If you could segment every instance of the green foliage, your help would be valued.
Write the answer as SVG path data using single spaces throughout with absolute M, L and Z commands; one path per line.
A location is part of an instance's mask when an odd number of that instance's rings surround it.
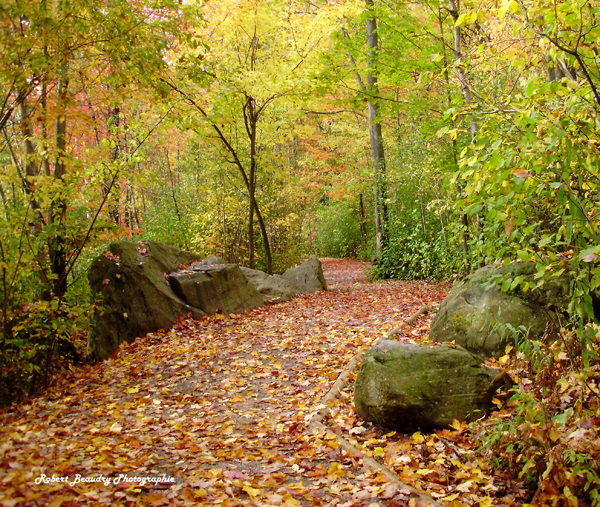
M 586 45 L 579 48 L 568 26 L 588 26 L 589 32 L 598 30 L 597 23 L 588 19 L 584 10 L 578 11 L 568 2 L 556 11 L 550 6 L 524 3 L 525 8 L 535 9 L 535 16 L 521 18 L 518 4 L 510 24 L 538 38 L 539 46 L 531 52 L 512 49 L 510 65 L 506 74 L 494 82 L 494 96 L 502 95 L 502 106 L 497 102 L 478 105 L 488 113 L 480 116 L 475 109 L 467 111 L 477 118 L 479 128 L 474 142 L 461 151 L 458 171 L 453 180 L 463 192 L 457 203 L 458 211 L 470 217 L 470 250 L 477 261 L 485 263 L 520 260 L 537 262 L 539 284 L 564 272 L 574 277 L 572 313 L 578 317 L 581 330 L 585 322 L 595 317 L 590 294 L 600 287 L 600 273 L 597 261 L 600 237 L 595 217 L 600 211 L 597 198 L 600 158 L 597 148 L 600 132 L 596 117 L 600 108 L 597 92 L 600 76 Z M 547 62 L 546 72 L 540 73 L 539 62 Z M 557 78 L 556 71 L 559 67 L 567 77 Z M 458 118 L 458 110 L 448 113 L 454 118 Z M 558 46 L 569 49 L 559 51 Z
M 13 403 L 36 392 L 41 388 L 47 387 L 49 378 L 54 372 L 70 368 L 81 360 L 82 352 L 76 345 L 73 338 L 86 324 L 89 305 L 85 299 L 75 304 L 61 303 L 56 299 L 50 301 L 39 301 L 15 310 L 11 314 L 11 318 L 5 326 L 0 347 L 0 404 Z
M 325 257 L 361 259 L 367 259 L 370 253 L 366 238 L 361 232 L 361 221 L 366 228 L 368 222 L 360 216 L 359 204 L 347 198 L 339 201 L 329 200 L 317 209 L 314 227 L 314 240 L 311 245 L 317 255 Z
M 376 279 L 422 279 L 429 280 L 449 277 L 454 272 L 461 261 L 460 253 L 448 243 L 443 234 L 439 232 L 432 238 L 425 239 L 420 229 L 405 225 L 400 225 L 395 229 L 394 234 L 390 239 L 387 247 L 380 259 L 374 261 L 371 276 Z

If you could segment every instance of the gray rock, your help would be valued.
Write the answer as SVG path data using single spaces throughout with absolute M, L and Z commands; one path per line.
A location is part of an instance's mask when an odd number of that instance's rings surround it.
M 225 264 L 225 260 L 224 262 L 220 257 L 214 256 L 209 256 L 209 257 L 205 259 L 198 263 L 196 263 L 202 266 L 209 266 L 217 264 Z
M 419 429 L 425 431 L 448 427 L 454 419 L 461 421 L 472 421 L 481 417 L 489 411 L 494 392 L 505 381 L 502 371 L 482 366 L 480 359 L 461 347 L 454 347 L 448 344 L 430 345 L 407 344 L 395 341 L 385 340 L 365 353 L 355 384 L 355 405 L 359 416 L 380 426 L 406 433 Z
M 262 306 L 264 301 L 261 295 L 247 279 L 236 264 L 214 264 L 193 263 L 188 268 L 169 274 L 169 282 L 175 294 L 189 305 L 200 309 L 208 314 L 222 313 L 226 315 L 233 313 L 242 313 L 258 306 Z
M 312 256 L 300 266 L 289 269 L 283 273 L 282 277 L 297 287 L 303 292 L 316 292 L 322 290 L 327 290 L 327 285 L 323 273 L 321 263 L 316 256 Z
M 516 329 L 523 328 L 527 329 L 529 339 L 540 340 L 548 330 L 551 336 L 557 331 L 552 328 L 558 313 L 566 311 L 570 298 L 569 292 L 570 283 L 567 277 L 547 281 L 541 288 L 524 292 L 519 290 L 504 292 L 493 281 L 503 279 L 530 281 L 531 287 L 535 285 L 534 275 L 537 270 L 534 263 L 515 263 L 501 268 L 489 267 L 481 268 L 454 287 L 443 301 L 431 325 L 430 338 L 439 342 L 449 342 L 453 341 L 471 351 L 486 356 L 502 355 L 507 344 L 514 344 L 514 337 L 507 324 Z
M 199 255 L 152 242 L 136 243 L 121 241 L 110 244 L 108 251 L 94 260 L 88 273 L 88 277 L 95 305 L 91 321 L 88 343 L 88 355 L 95 360 L 102 360 L 109 357 L 124 340 L 130 343 L 137 337 L 149 332 L 172 327 L 180 316 L 187 316 L 189 312 L 193 317 L 200 318 L 204 313 L 199 309 L 191 307 L 173 293 L 165 276 L 169 272 L 177 270 L 181 266 L 199 260 Z
M 241 267 L 242 272 L 248 280 L 261 294 L 266 302 L 271 302 L 275 303 L 289 300 L 292 297 L 302 292 L 298 287 L 284 278 L 280 275 L 269 275 L 261 271 L 243 267 Z

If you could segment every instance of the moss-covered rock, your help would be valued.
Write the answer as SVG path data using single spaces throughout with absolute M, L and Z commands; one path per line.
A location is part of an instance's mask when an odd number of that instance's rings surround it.
M 406 433 L 419 429 L 426 431 L 447 427 L 456 419 L 460 421 L 473 421 L 488 412 L 494 392 L 505 381 L 501 371 L 483 366 L 479 358 L 461 347 L 455 347 L 448 344 L 420 345 L 384 340 L 368 351 L 365 355 L 355 383 L 354 392 L 355 405 L 359 416 L 380 426 Z
M 526 328 L 530 339 L 541 339 L 545 333 L 555 334 L 554 324 L 557 312 L 565 312 L 570 300 L 570 281 L 566 276 L 546 282 L 542 287 L 523 292 L 518 285 L 513 291 L 503 292 L 496 282 L 498 280 L 519 280 L 530 283 L 531 288 L 537 284 L 534 278 L 537 269 L 534 263 L 514 263 L 507 266 L 481 268 L 454 287 L 443 301 L 431 325 L 430 338 L 439 342 L 454 342 L 473 352 L 486 356 L 503 355 L 506 344 L 514 343 L 514 337 L 507 325 L 515 329 Z
M 241 313 L 264 304 L 263 298 L 253 285 L 246 278 L 237 264 L 210 263 L 194 263 L 186 269 L 170 274 L 169 283 L 176 294 L 189 305 L 199 308 L 208 314 L 222 313 L 226 315 Z
M 110 244 L 108 251 L 96 258 L 89 271 L 88 277 L 96 307 L 93 313 L 88 342 L 88 355 L 96 360 L 103 360 L 109 357 L 124 340 L 130 343 L 137 337 L 149 332 L 172 327 L 180 316 L 187 316 L 189 312 L 194 317 L 199 318 L 205 313 L 187 304 L 173 292 L 167 280 L 168 273 L 179 270 L 181 266 L 201 259 L 198 255 L 154 242 L 137 243 L 121 241 Z

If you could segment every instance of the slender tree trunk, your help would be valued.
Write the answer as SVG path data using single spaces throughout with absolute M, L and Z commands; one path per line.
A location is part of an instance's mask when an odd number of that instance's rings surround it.
M 368 111 L 371 151 L 375 186 L 374 193 L 374 200 L 376 243 L 376 254 L 379 258 L 385 249 L 387 241 L 387 224 L 388 220 L 387 199 L 386 165 L 382 129 L 379 114 L 379 106 L 375 98 L 379 94 L 378 81 L 378 63 L 379 41 L 373 0 L 365 0 L 369 13 L 366 22 L 368 53 L 367 91 L 369 95 L 368 104 Z
M 361 192 L 359 195 L 359 201 L 360 223 L 360 227 L 361 233 L 363 240 L 364 243 L 366 243 L 367 239 L 366 218 L 363 197 L 363 195 Z
M 248 262 L 250 269 L 255 269 L 255 260 L 254 245 L 255 241 L 254 236 L 254 197 L 251 195 L 250 194 L 248 206 L 249 207 L 248 212 Z M 248 189 L 249 193 L 252 194 L 254 191 L 251 184 L 251 188 Z
M 173 201 L 174 207 L 179 225 L 182 225 L 180 209 L 178 203 L 176 187 L 175 178 L 173 174 L 173 171 L 171 167 L 170 158 L 168 147 L 165 151 L 166 163 L 167 169 L 169 173 L 169 177 L 171 185 L 171 196 Z
M 246 183 L 249 194 L 249 206 L 250 210 L 248 227 L 249 245 L 249 267 L 254 268 L 254 226 L 253 222 L 254 214 L 252 208 L 256 214 L 256 217 L 258 222 L 265 251 L 265 255 L 268 273 L 272 274 L 273 270 L 272 265 L 272 254 L 268 235 L 265 224 L 256 199 L 256 180 L 257 158 L 258 153 L 256 139 L 256 132 L 258 120 L 258 115 L 255 109 L 256 104 L 252 97 L 247 97 L 244 109 L 244 115 L 246 127 L 250 142 L 250 168 L 246 179 Z
M 67 290 L 67 278 L 66 273 L 67 267 L 65 238 L 63 234 L 64 224 L 66 217 L 67 206 L 65 198 L 61 196 L 53 202 L 49 220 L 58 232 L 56 237 L 49 239 L 49 253 L 53 278 L 53 293 L 61 301 Z M 66 64 L 63 63 L 59 71 L 60 75 L 57 85 L 57 105 L 58 113 L 55 122 L 55 136 L 56 156 L 54 164 L 54 178 L 63 184 L 66 173 L 66 131 L 67 127 L 65 110 L 68 81 L 66 75 Z
M 438 11 L 438 17 L 441 39 L 441 44 L 444 66 L 444 76 L 446 84 L 446 94 L 448 107 L 451 107 L 452 103 L 452 98 L 449 86 L 450 79 L 448 70 L 449 64 L 446 48 L 444 26 L 444 21 L 441 10 L 442 9 L 440 4 Z M 469 249 L 468 248 L 468 217 L 464 212 L 461 217 L 461 223 L 463 224 L 462 237 L 462 243 L 465 261 L 466 262 L 468 258 Z M 456 139 L 452 139 L 452 153 L 455 167 L 458 171 L 458 163 L 457 144 Z M 457 183 L 459 193 L 462 191 Z
M 34 216 L 32 221 L 31 232 L 35 237 L 39 237 L 42 233 L 44 222 L 44 218 L 40 210 L 40 206 L 35 198 L 32 184 L 34 179 L 38 174 L 38 170 L 35 163 L 36 155 L 33 140 L 34 135 L 31 123 L 29 106 L 24 98 L 19 104 L 18 108 L 19 112 L 19 122 L 22 138 L 23 136 L 23 158 L 22 165 L 24 169 L 24 180 L 23 182 L 25 193 L 31 197 L 31 207 Z M 46 259 L 44 250 L 41 249 L 35 253 L 38 265 L 40 286 L 39 297 L 45 301 L 49 301 L 51 297 L 51 284 L 46 269 Z
M 119 131 L 120 121 L 120 108 L 115 105 L 110 111 L 108 130 L 114 143 L 111 149 L 110 163 L 113 163 L 117 161 L 120 155 Z M 116 226 L 120 224 L 119 196 L 117 193 L 116 197 L 111 197 L 108 206 L 108 212 L 109 216 Z M 111 181 L 112 179 L 110 175 L 106 175 L 104 183 L 104 196 L 106 197 L 111 188 L 113 190 L 115 185 L 111 185 Z
M 371 15 L 367 22 L 367 35 L 369 50 L 367 84 L 366 86 L 359 73 L 355 71 L 355 77 L 363 93 L 367 95 L 368 107 L 368 116 L 371 150 L 371 157 L 374 174 L 374 211 L 376 235 L 376 256 L 379 257 L 385 248 L 387 221 L 388 214 L 387 209 L 387 192 L 385 174 L 386 174 L 385 159 L 382 130 L 378 117 L 378 105 L 373 98 L 378 95 L 377 72 L 376 65 L 377 61 L 378 39 L 376 21 L 373 11 L 373 0 L 366 0 L 367 8 L 371 11 Z M 356 62 L 349 48 L 347 53 L 352 65 L 356 68 Z M 346 30 L 342 29 L 343 34 L 347 39 L 351 39 Z
M 265 251 L 267 267 L 267 273 L 272 275 L 273 271 L 272 253 L 271 250 L 268 235 L 263 217 L 261 212 L 255 199 L 254 200 L 254 207 L 259 225 L 260 230 L 262 239 L 265 246 Z
M 450 13 L 454 23 L 453 48 L 455 60 L 459 61 L 463 58 L 461 43 L 462 43 L 460 26 L 456 26 L 456 22 L 460 14 L 455 0 L 449 0 Z M 457 71 L 463 97 L 465 102 L 469 108 L 473 104 L 471 92 L 465 69 L 462 65 L 457 65 Z M 463 236 L 463 247 L 466 257 L 468 253 L 467 233 L 468 235 L 468 218 L 466 214 L 463 214 L 462 219 L 464 231 Z M 469 119 L 470 126 L 471 141 L 474 142 L 478 131 L 478 126 L 472 112 Z M 479 225 L 480 219 L 478 214 L 477 222 Z M 482 267 L 484 263 L 480 261 L 479 265 Z M 456 152 L 455 157 L 456 160 Z
M 248 178 L 249 208 L 248 233 L 249 249 L 249 267 L 255 270 L 254 235 L 254 218 L 255 200 L 256 178 L 256 118 L 254 108 L 254 99 L 247 96 L 245 114 L 248 134 L 250 142 L 250 166 Z
M 461 46 L 461 31 L 460 26 L 455 26 L 459 16 L 458 8 L 455 0 L 449 0 L 450 13 L 455 25 L 454 30 L 454 42 L 453 47 L 455 59 L 457 61 L 461 60 L 463 56 Z M 462 93 L 467 106 L 471 106 L 473 102 L 470 87 L 467 78 L 465 68 L 461 65 L 457 65 L 457 71 Z M 474 140 L 478 131 L 478 127 L 473 115 L 471 113 L 470 118 L 470 128 L 472 141 Z

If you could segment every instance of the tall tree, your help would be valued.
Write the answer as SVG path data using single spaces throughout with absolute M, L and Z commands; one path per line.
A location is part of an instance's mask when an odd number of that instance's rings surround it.
M 366 26 L 368 51 L 367 66 L 367 84 L 366 91 L 368 98 L 368 108 L 370 139 L 374 178 L 374 192 L 375 196 L 374 203 L 376 239 L 376 256 L 380 257 L 385 249 L 388 223 L 386 166 L 385 159 L 384 144 L 382 130 L 382 119 L 380 115 L 378 100 L 379 96 L 378 76 L 379 56 L 379 39 L 375 9 L 373 0 L 366 0 L 367 12 Z
M 254 216 L 259 224 L 267 271 L 272 272 L 273 264 L 269 235 L 258 197 L 260 185 L 259 174 L 265 170 L 264 165 L 268 157 L 269 138 L 286 120 L 279 115 L 268 116 L 278 103 L 286 99 L 289 108 L 294 98 L 307 97 L 315 87 L 311 67 L 315 65 L 318 55 L 317 49 L 336 26 L 328 17 L 331 8 L 311 6 L 304 3 L 274 1 L 258 3 L 244 0 L 205 5 L 207 27 L 196 30 L 203 40 L 212 40 L 211 46 L 195 46 L 194 41 L 178 55 L 180 75 L 164 81 L 193 108 L 185 124 L 203 136 L 212 132 L 225 160 L 234 166 L 247 191 L 248 205 L 248 264 L 255 267 L 254 240 Z M 197 112 L 203 121 L 198 121 Z

